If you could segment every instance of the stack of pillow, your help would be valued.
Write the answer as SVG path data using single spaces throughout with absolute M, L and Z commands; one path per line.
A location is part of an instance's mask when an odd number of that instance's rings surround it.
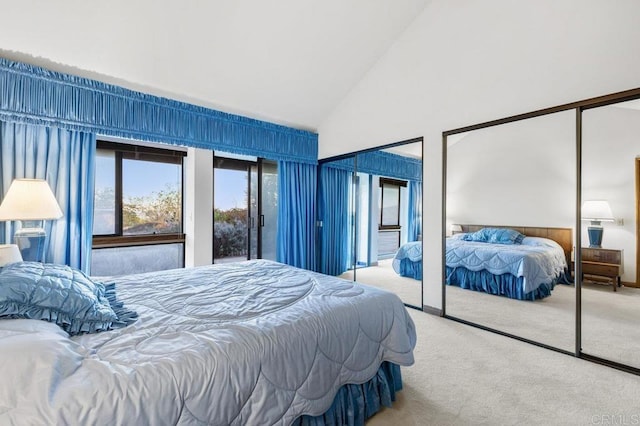
M 484 242 L 498 244 L 521 244 L 525 236 L 521 233 L 515 230 L 506 228 L 483 228 L 475 232 L 462 234 L 461 235 L 460 239 L 467 241 Z
M 114 283 L 107 285 L 94 281 L 81 271 L 65 265 L 50 264 L 35 262 L 23 262 L 14 257 L 10 260 L 19 260 L 8 264 L 0 264 L 0 318 L 20 318 L 44 320 L 55 323 L 64 329 L 70 335 L 103 331 L 123 327 L 134 322 L 138 315 L 133 311 L 126 309 L 116 296 Z

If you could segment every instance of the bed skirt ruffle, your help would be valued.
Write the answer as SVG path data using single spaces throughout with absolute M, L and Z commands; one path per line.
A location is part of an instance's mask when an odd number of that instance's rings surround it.
M 545 298 L 550 295 L 556 283 L 563 278 L 564 275 L 559 276 L 550 283 L 544 283 L 534 290 L 527 293 L 523 292 L 523 277 L 517 277 L 511 274 L 507 273 L 500 275 L 493 274 L 485 270 L 477 271 L 473 271 L 460 267 L 454 268 L 446 267 L 446 284 L 496 295 L 500 295 L 515 299 L 526 300 L 533 300 Z
M 398 273 L 400 276 L 413 278 L 417 280 L 422 280 L 423 270 L 422 261 L 414 262 L 408 259 L 409 258 L 405 258 L 400 260 L 399 265 L 399 269 Z
M 364 425 L 365 421 L 379 411 L 383 406 L 390 407 L 396 398 L 396 391 L 402 390 L 402 379 L 399 365 L 386 361 L 381 364 L 376 375 L 370 380 L 362 384 L 348 384 L 341 387 L 338 391 L 330 408 L 324 413 L 318 416 L 301 416 L 292 423 L 295 426 L 353 425 L 351 426 Z

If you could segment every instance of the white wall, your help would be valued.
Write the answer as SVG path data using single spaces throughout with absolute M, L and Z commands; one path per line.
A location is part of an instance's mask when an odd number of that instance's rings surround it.
M 212 217 L 213 195 L 213 151 L 193 148 L 189 148 L 184 164 L 185 172 L 184 231 L 186 235 L 185 250 L 185 267 L 207 265 L 212 263 L 213 253 L 213 221 Z
M 638 53 L 640 2 L 633 0 L 604 1 L 600 0 L 542 0 L 526 2 L 506 0 L 434 0 L 319 127 L 320 156 L 324 157 L 424 135 L 424 305 L 441 308 L 441 267 L 442 131 L 640 86 L 640 57 Z
M 604 232 L 602 247 L 623 250 L 624 273 L 621 281 L 636 282 L 636 237 L 635 186 L 635 160 L 640 154 L 640 110 L 627 109 L 611 106 L 584 111 L 583 116 L 583 159 L 582 163 L 583 173 L 583 200 L 602 199 L 609 201 L 614 217 L 623 221 L 623 227 L 612 223 L 603 222 Z M 585 222 L 582 228 L 583 245 L 588 245 L 587 227 L 589 223 Z
M 470 132 L 447 149 L 447 229 L 453 224 L 472 224 L 575 228 L 576 152 L 575 112 L 571 111 L 553 114 Z

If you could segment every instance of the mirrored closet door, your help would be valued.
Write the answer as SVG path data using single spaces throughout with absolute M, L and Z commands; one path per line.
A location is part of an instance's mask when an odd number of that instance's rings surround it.
M 640 369 L 640 289 L 638 285 L 638 216 L 640 205 L 640 98 L 584 110 L 582 114 L 582 207 L 581 212 L 582 270 L 583 276 L 581 289 L 582 321 L 582 353 Z
M 570 110 L 501 123 L 475 126 L 469 129 L 445 133 L 445 210 L 446 230 L 444 264 L 445 314 L 452 317 L 568 352 L 575 350 L 575 289 L 571 276 L 571 256 L 574 243 L 576 172 L 575 112 Z
M 395 144 L 352 154 L 321 162 L 319 176 L 319 217 L 322 224 L 320 232 L 320 264 L 323 272 L 387 290 L 396 293 L 406 305 L 422 310 L 422 139 L 416 139 L 407 143 Z

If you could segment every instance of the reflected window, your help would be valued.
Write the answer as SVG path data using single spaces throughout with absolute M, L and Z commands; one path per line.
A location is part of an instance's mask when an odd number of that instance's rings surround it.
M 407 185 L 406 181 L 397 180 L 386 178 L 380 178 L 380 195 L 379 199 L 380 215 L 380 222 L 379 229 L 400 229 L 400 188 Z

